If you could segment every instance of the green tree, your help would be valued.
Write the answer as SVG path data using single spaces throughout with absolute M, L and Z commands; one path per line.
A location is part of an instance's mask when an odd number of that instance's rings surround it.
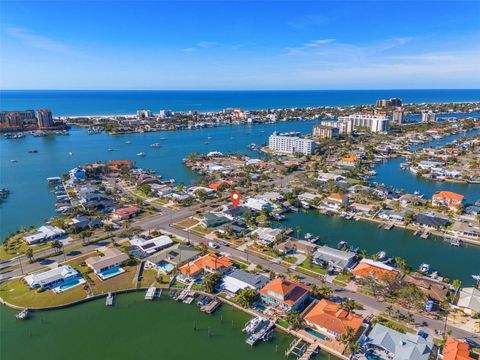
M 214 293 L 217 286 L 220 282 L 223 275 L 219 272 L 213 272 L 215 273 L 210 273 L 204 276 L 203 281 L 203 287 L 206 292 L 210 293 Z
M 26 255 L 29 259 L 30 263 L 34 262 L 34 253 L 32 248 L 28 248 L 25 253 Z
M 252 289 L 246 288 L 240 290 L 235 299 L 242 307 L 247 308 L 251 306 L 259 297 L 259 295 L 256 289 Z
M 340 336 L 339 340 L 341 344 L 345 345 L 350 352 L 352 352 L 353 348 L 353 346 L 352 345 L 356 343 L 356 334 L 353 328 L 349 327 L 347 327 L 345 333 Z
M 298 329 L 302 327 L 303 325 L 303 319 L 300 313 L 296 311 L 290 311 L 287 315 L 285 319 L 292 327 L 294 329 Z
M 360 307 L 359 306 L 353 299 L 347 299 L 341 303 L 340 306 L 343 309 L 349 312 L 351 312 L 356 309 Z

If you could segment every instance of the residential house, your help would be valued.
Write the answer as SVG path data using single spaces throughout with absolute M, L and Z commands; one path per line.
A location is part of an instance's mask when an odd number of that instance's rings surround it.
M 346 195 L 338 193 L 333 193 L 323 200 L 323 202 L 324 206 L 330 210 L 338 211 L 344 206 L 348 204 L 348 198 Z
M 199 279 L 203 275 L 207 273 L 220 272 L 224 273 L 232 267 L 233 263 L 225 256 L 221 256 L 214 253 L 210 253 L 187 263 L 183 265 L 178 269 L 179 271 L 177 277 L 179 281 L 187 282 Z
M 279 239 L 282 233 L 282 229 L 278 229 L 259 227 L 250 234 L 252 234 L 256 235 L 260 241 L 266 244 L 270 244 Z
M 279 308 L 286 311 L 294 310 L 298 311 L 302 309 L 310 299 L 311 295 L 311 289 L 303 284 L 281 278 L 276 278 L 268 283 L 259 291 L 262 300 L 265 304 Z
M 339 250 L 325 245 L 320 247 L 315 251 L 314 256 L 314 261 L 321 266 L 330 267 L 337 271 L 341 272 L 346 270 L 350 268 L 354 264 L 356 255 L 355 252 Z
M 448 226 L 451 222 L 447 219 L 436 216 L 432 214 L 424 213 L 425 214 L 420 214 L 416 215 L 416 217 L 415 222 L 419 225 L 426 228 L 437 229 Z
M 110 170 L 113 171 L 128 170 L 134 167 L 134 162 L 127 160 L 110 160 L 112 161 L 108 161 L 107 165 Z
M 405 220 L 406 211 L 396 211 L 388 209 L 384 209 L 386 210 L 380 210 L 378 214 L 378 217 L 385 220 L 389 221 L 393 221 L 402 222 Z
M 112 215 L 112 219 L 116 221 L 124 220 L 132 218 L 140 212 L 140 210 L 138 207 L 130 206 L 131 207 L 127 207 L 115 210 Z
M 405 275 L 402 280 L 403 283 L 416 286 L 418 288 L 427 295 L 429 299 L 433 300 L 439 303 L 445 299 L 449 292 L 449 287 L 446 283 L 434 280 L 421 274 L 415 272 Z
M 455 236 L 465 236 L 477 239 L 480 237 L 480 226 L 473 226 L 467 223 L 456 221 L 449 230 L 450 233 Z
M 246 200 L 247 201 L 241 205 L 252 210 L 259 211 L 266 209 L 268 210 L 272 208 L 271 204 L 267 201 L 263 199 L 259 198 L 253 198 L 251 197 Z
M 434 344 L 430 337 L 426 338 L 422 336 L 409 333 L 402 333 L 387 327 L 381 324 L 377 323 L 368 335 L 363 343 L 364 346 L 381 358 L 386 358 L 396 360 L 428 360 L 433 350 Z
M 353 275 L 358 278 L 367 278 L 372 277 L 378 281 L 382 282 L 395 280 L 398 275 L 398 271 L 391 267 L 387 265 L 380 262 L 369 259 L 362 259 L 355 267 L 352 271 Z
M 432 206 L 436 206 L 447 207 L 455 212 L 462 204 L 464 197 L 463 195 L 448 191 L 440 191 L 435 193 L 432 197 Z
M 24 277 L 24 279 L 29 286 L 33 289 L 35 288 L 50 289 L 54 290 L 54 292 L 61 292 L 64 290 L 60 290 L 62 285 L 80 283 L 84 282 L 79 273 L 74 268 L 69 265 L 64 265 L 47 271 L 31 274 Z
M 318 246 L 307 241 L 302 240 L 298 240 L 291 238 L 286 240 L 275 246 L 275 248 L 285 254 L 293 253 L 312 254 Z
M 346 179 L 345 177 L 334 173 L 330 173 L 320 172 L 318 173 L 318 177 L 317 179 L 322 182 L 334 181 L 335 182 Z
M 349 206 L 350 210 L 354 211 L 354 212 L 363 214 L 364 215 L 368 215 L 373 212 L 374 208 L 374 206 L 372 205 L 356 203 L 354 203 Z
M 360 328 L 363 322 L 363 318 L 359 315 L 347 311 L 341 308 L 339 304 L 325 299 L 322 299 L 312 307 L 303 317 L 307 325 L 320 332 L 333 337 L 337 339 L 341 336 L 347 333 L 347 328 L 351 328 L 356 333 Z
M 68 227 L 72 230 L 76 232 L 81 231 L 88 228 L 88 229 L 92 229 L 103 226 L 103 222 L 98 218 L 89 219 L 88 216 L 85 216 L 79 215 L 74 218 L 68 223 Z
M 206 213 L 200 222 L 201 226 L 205 228 L 213 228 L 227 223 L 231 220 L 223 216 L 213 213 Z
M 53 226 L 49 225 L 45 225 L 38 228 L 36 232 L 32 234 L 24 236 L 24 240 L 30 245 L 38 243 L 44 241 L 52 240 L 59 237 L 64 235 L 66 233 L 63 229 Z
M 85 262 L 88 267 L 93 270 L 96 275 L 102 280 L 106 280 L 122 273 L 126 271 L 120 267 L 125 261 L 129 259 L 129 256 L 121 251 L 115 248 L 105 248 L 100 250 L 103 254 L 103 256 L 97 256 L 91 257 L 86 259 Z
M 225 290 L 230 294 L 234 294 L 238 293 L 241 289 L 253 289 L 258 290 L 265 286 L 270 280 L 269 278 L 263 275 L 257 274 L 253 274 L 245 272 L 241 270 L 234 270 L 223 277 L 221 288 Z
M 449 337 L 446 342 L 442 354 L 442 360 L 474 360 L 470 353 L 469 345 L 465 342 Z
M 165 274 L 169 273 L 176 267 L 178 267 L 198 257 L 201 253 L 201 252 L 190 246 L 183 244 L 176 244 L 168 248 L 161 250 L 153 255 L 152 255 L 145 260 L 145 269 L 154 269 Z
M 166 235 L 162 235 L 151 239 L 146 239 L 139 237 L 135 237 L 130 240 L 130 244 L 137 247 L 141 251 L 146 254 L 150 255 L 158 251 L 168 247 L 172 246 L 174 243 L 170 237 Z
M 473 316 L 476 314 L 480 314 L 480 290 L 473 287 L 466 288 L 461 288 L 457 295 L 457 299 L 456 306 L 462 309 L 465 313 Z

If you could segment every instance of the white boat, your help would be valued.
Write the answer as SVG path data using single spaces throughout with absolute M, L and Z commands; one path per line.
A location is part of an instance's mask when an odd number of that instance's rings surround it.
M 144 152 L 140 152 L 136 154 L 137 156 L 142 157 L 146 156 L 146 153 Z
M 132 144 L 132 141 L 125 141 L 125 144 Z
M 380 261 L 385 259 L 386 257 L 386 253 L 385 251 L 381 251 L 377 254 L 378 256 L 378 258 Z
M 253 333 L 257 329 L 259 325 L 261 325 L 264 320 L 263 318 L 259 317 L 255 317 L 248 322 L 243 330 L 245 332 L 249 334 Z
M 162 137 L 158 140 L 164 141 L 165 140 L 167 139 L 163 137 Z
M 113 151 L 115 150 L 111 148 L 110 148 L 106 150 L 110 152 Z
M 422 273 L 428 273 L 430 270 L 430 265 L 425 263 L 422 263 L 419 268 L 419 271 Z
M 472 275 L 472 278 L 478 282 L 480 282 L 480 274 L 476 275 Z
M 15 163 L 18 161 L 14 159 L 13 159 L 11 160 L 10 161 L 10 162 Z
M 150 145 L 152 148 L 159 148 L 160 146 L 160 144 L 158 143 L 154 143 Z
M 73 152 L 69 152 L 68 155 L 71 156 L 73 155 Z
M 22 320 L 27 318 L 28 316 L 28 309 L 26 308 L 24 309 L 19 313 L 16 316 L 17 319 L 21 319 Z

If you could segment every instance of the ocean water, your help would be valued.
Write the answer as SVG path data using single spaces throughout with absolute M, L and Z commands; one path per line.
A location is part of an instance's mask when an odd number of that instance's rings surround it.
M 56 116 L 73 115 L 80 115 L 131 114 L 140 109 L 149 109 L 156 113 L 162 109 L 170 109 L 176 111 L 198 110 L 203 111 L 218 111 L 227 107 L 237 107 L 249 110 L 300 107 L 331 106 L 344 106 L 366 104 L 374 104 L 377 99 L 399 97 L 406 103 L 419 103 L 480 101 L 480 89 L 446 90 L 327 90 L 305 91 L 132 91 L 50 90 L 0 90 L 0 110 L 10 110 L 50 108 Z

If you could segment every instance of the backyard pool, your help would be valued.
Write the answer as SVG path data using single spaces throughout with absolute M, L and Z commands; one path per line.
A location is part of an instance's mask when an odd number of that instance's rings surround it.
M 64 283 L 52 289 L 55 293 L 61 293 L 70 289 L 78 285 L 85 283 L 85 280 L 80 278 L 72 280 L 71 280 L 66 283 Z
M 330 339 L 328 337 L 321 333 L 313 329 L 309 328 L 305 328 L 305 331 L 310 334 L 315 336 L 323 340 L 329 341 L 328 340 Z
M 158 264 L 158 267 L 162 269 L 165 273 L 169 274 L 174 268 L 174 266 L 170 264 L 165 262 L 162 262 Z
M 119 267 L 115 267 L 104 270 L 97 275 L 103 280 L 105 280 L 125 272 L 125 270 Z

